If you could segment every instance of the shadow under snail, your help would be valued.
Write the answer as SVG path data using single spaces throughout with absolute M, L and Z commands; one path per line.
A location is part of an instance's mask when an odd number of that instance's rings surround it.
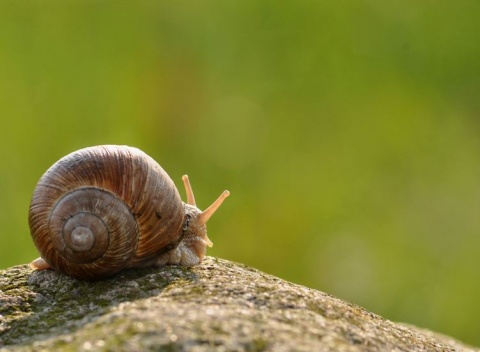
M 37 184 L 32 197 L 29 213 L 29 224 L 32 238 L 41 256 L 30 264 L 39 270 L 51 268 L 78 279 L 93 280 L 108 277 L 126 268 L 158 266 L 173 264 L 192 266 L 199 264 L 205 255 L 207 246 L 211 247 L 212 243 L 207 236 L 206 223 L 230 192 L 224 191 L 212 205 L 203 211 L 196 207 L 194 196 L 187 175 L 182 177 L 186 191 L 187 203 L 183 203 L 173 181 L 155 160 L 139 149 L 126 146 L 104 145 L 81 149 L 62 158 L 47 170 Z

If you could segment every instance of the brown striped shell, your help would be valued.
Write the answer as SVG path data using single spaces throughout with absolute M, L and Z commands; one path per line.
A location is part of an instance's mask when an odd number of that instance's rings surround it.
M 65 156 L 46 171 L 37 184 L 30 204 L 29 223 L 33 242 L 42 256 L 31 264 L 38 269 L 52 268 L 79 279 L 98 279 L 113 275 L 124 268 L 171 264 L 195 265 L 202 261 L 207 245 L 211 244 L 206 234 L 206 222 L 228 194 L 227 190 L 211 207 L 202 212 L 196 207 L 188 179 L 185 175 L 184 182 L 187 189 L 188 204 L 183 204 L 173 181 L 157 162 L 139 149 L 125 146 L 104 145 L 82 149 Z

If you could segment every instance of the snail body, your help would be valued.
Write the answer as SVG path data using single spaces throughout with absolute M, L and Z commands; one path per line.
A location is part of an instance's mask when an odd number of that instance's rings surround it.
M 173 181 L 155 160 L 137 148 L 125 146 L 104 145 L 81 149 L 62 158 L 49 168 L 40 179 L 34 191 L 30 205 L 29 222 L 31 236 L 41 256 L 30 264 L 37 269 L 52 268 L 76 278 L 90 280 L 100 279 L 113 275 L 125 268 L 156 266 L 175 264 L 190 266 L 199 264 L 206 253 L 206 247 L 213 245 L 207 236 L 205 224 L 229 194 L 226 190 L 212 205 L 203 212 L 196 207 L 192 189 L 187 176 L 182 177 L 186 190 L 188 203 L 183 203 Z

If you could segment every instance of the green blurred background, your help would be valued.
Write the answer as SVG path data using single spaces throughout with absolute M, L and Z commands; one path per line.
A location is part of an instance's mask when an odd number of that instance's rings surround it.
M 109 143 L 135 145 L 154 157 L 167 171 L 183 193 L 180 176 L 189 173 L 200 208 L 207 206 L 226 188 L 233 194 L 209 223 L 210 237 L 216 244 L 207 254 L 245 263 L 282 278 L 339 296 L 392 320 L 408 322 L 445 333 L 480 346 L 480 277 L 480 138 L 480 1 L 269 1 L 253 0 L 231 1 L 50 1 L 0 0 L 0 227 L 0 268 L 28 262 L 38 255 L 31 241 L 26 219 L 31 192 L 42 173 L 61 156 L 85 146 Z

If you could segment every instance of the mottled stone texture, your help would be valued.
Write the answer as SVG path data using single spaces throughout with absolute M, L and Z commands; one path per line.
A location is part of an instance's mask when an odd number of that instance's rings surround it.
M 190 269 L 174 266 L 152 269 L 127 270 L 107 280 L 92 282 L 79 281 L 51 271 L 35 272 L 26 265 L 18 266 L 0 271 L 0 351 L 143 351 L 147 350 L 170 351 L 434 351 L 480 351 L 442 335 L 391 322 L 352 304 L 318 291 L 290 283 L 246 266 L 215 258 L 207 257 L 202 265 Z

